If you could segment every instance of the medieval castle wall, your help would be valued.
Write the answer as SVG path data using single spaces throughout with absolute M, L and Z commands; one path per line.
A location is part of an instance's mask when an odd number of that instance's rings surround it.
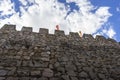
M 28 27 L 23 27 L 20 31 L 16 31 L 16 26 L 14 25 L 9 25 L 5 24 L 0 30 L 0 80 L 120 80 L 120 44 L 114 40 L 109 38 L 107 40 L 105 37 L 101 36 L 96 36 L 96 38 L 93 38 L 93 36 L 89 34 L 84 34 L 82 38 L 79 37 L 78 33 L 76 33 L 70 32 L 69 35 L 65 35 L 63 31 L 59 30 L 55 30 L 55 34 L 49 34 L 49 33 L 48 29 L 41 28 L 38 33 L 34 32 L 32 32 L 32 28 Z

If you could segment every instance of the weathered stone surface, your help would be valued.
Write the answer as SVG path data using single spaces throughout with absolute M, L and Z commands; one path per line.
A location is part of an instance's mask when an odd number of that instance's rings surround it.
M 50 59 L 46 57 L 45 59 L 45 57 L 40 59 L 43 61 L 50 61 Z
M 83 70 L 80 74 L 79 72 L 79 77 L 83 78 L 87 78 L 88 76 L 89 75 L 85 72 Z
M 60 36 L 64 36 L 65 35 L 64 32 L 65 31 L 55 30 L 55 35 Z
M 8 71 L 4 70 L 0 70 L 0 76 L 5 76 L 6 75 Z
M 1 29 L 1 31 L 16 31 L 16 26 L 15 25 L 11 25 L 5 24 Z
M 42 52 L 41 55 L 43 57 L 49 57 L 49 54 L 46 52 Z
M 31 62 L 35 65 L 32 66 L 35 67 L 47 68 L 48 65 L 49 64 L 41 61 L 34 60 L 36 61 Z
M 50 69 L 44 69 L 43 73 L 41 74 L 45 77 L 53 77 L 53 71 Z
M 88 72 L 91 79 L 95 79 L 97 76 L 93 71 L 89 71 L 91 72 Z
M 70 76 L 76 76 L 76 73 L 75 72 L 70 70 L 71 71 L 69 71 L 66 73 Z
M 42 28 L 40 28 L 39 31 L 40 34 L 48 34 L 48 29 Z
M 104 79 L 105 77 L 105 75 L 100 73 L 98 75 L 100 79 Z
M 24 69 L 21 69 L 17 70 L 17 76 L 23 77 L 28 76 L 29 76 L 30 73 L 29 70 L 22 68 Z
M 70 80 L 69 76 L 67 75 L 63 75 L 61 76 L 63 80 Z
M 27 77 L 23 77 L 19 78 L 19 80 L 29 80 L 31 78 Z
M 23 58 L 29 60 L 30 58 L 30 56 L 23 56 Z
M 54 65 L 55 69 L 56 68 L 60 66 L 59 62 L 56 62 Z
M 9 71 L 8 71 L 7 75 L 10 76 L 14 76 L 16 71 L 16 68 L 14 67 Z
M 32 73 L 29 75 L 34 76 L 41 76 L 41 72 L 39 71 L 34 71 L 36 70 L 30 72 Z
M 50 80 L 61 80 L 58 78 L 50 78 Z
M 64 61 L 64 62 L 68 61 L 68 57 L 66 56 L 62 57 L 61 57 L 60 61 Z
M 19 78 L 15 77 L 7 77 L 6 80 L 19 80 Z M 1 79 L 0 78 L 0 80 L 1 80 Z
M 76 71 L 77 70 L 75 65 L 71 64 L 67 64 L 66 66 L 65 64 L 65 69 L 68 71 L 72 71 L 70 70 Z
M 0 80 L 5 80 L 5 77 L 0 77 Z
M 38 80 L 48 80 L 48 78 L 42 77 L 40 78 L 36 79 Z
M 87 39 L 92 40 L 94 39 L 92 35 L 90 34 L 83 34 L 83 38 Z
M 78 80 L 78 78 L 76 77 L 71 77 L 71 80 Z
M 57 70 L 58 71 L 62 73 L 65 73 L 65 68 L 61 67 L 58 67 Z
M 26 32 L 32 32 L 32 28 L 30 27 L 23 27 L 21 31 Z
M 35 32 L 32 32 L 32 28 L 23 27 L 21 31 L 16 31 L 15 29 L 15 25 L 5 25 L 4 27 L 0 29 L 0 80 L 119 80 L 120 78 L 120 43 L 117 42 L 112 39 L 106 39 L 106 38 L 102 36 L 96 36 L 95 40 L 92 36 L 93 35 L 87 34 L 83 35 L 83 37 L 80 37 L 78 33 L 70 32 L 70 34 L 65 36 L 64 31 L 59 30 L 55 31 L 55 34 L 50 34 L 48 33 L 48 29 L 41 29 L 39 33 Z

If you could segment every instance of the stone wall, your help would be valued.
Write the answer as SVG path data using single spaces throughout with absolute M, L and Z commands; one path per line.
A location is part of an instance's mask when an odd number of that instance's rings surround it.
M 69 35 L 64 35 L 64 31 L 60 31 L 56 30 L 54 34 L 49 34 L 49 33 L 48 29 L 40 28 L 39 33 L 33 32 L 32 33 L 32 28 L 28 27 L 23 27 L 21 31 L 16 31 L 15 26 L 16 25 L 9 25 L 5 24 L 0 30 L 0 80 L 120 80 L 120 44 L 115 41 L 115 40 L 111 39 L 107 39 L 102 36 L 96 36 L 96 38 L 94 38 L 89 34 L 84 34 L 82 38 L 81 39 L 77 33 L 70 32 Z

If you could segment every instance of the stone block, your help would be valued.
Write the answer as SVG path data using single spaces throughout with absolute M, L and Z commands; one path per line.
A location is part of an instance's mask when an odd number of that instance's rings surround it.
M 48 34 L 49 33 L 48 29 L 42 28 L 40 28 L 39 31 L 40 34 Z
M 30 56 L 23 56 L 23 59 L 28 60 L 30 59 Z
M 89 75 L 85 72 L 83 70 L 80 74 L 79 72 L 79 77 L 82 78 L 87 78 L 88 76 Z
M 105 75 L 100 73 L 98 75 L 100 79 L 104 79 L 105 77 Z
M 26 69 L 23 70 L 22 68 L 21 70 L 17 70 L 17 76 L 26 77 L 24 76 L 29 76 L 29 70 L 24 70 Z
M 65 68 L 63 67 L 57 67 L 57 71 L 63 73 L 64 75 L 65 71 Z
M 8 71 L 4 70 L 0 70 L 0 76 L 5 76 L 6 75 Z
M 83 34 L 83 38 L 86 39 L 90 39 L 90 40 L 94 39 L 92 35 L 90 34 Z
M 65 35 L 64 31 L 60 30 L 55 30 L 55 35 L 60 36 L 64 36 Z
M 70 80 L 69 76 L 67 75 L 62 75 L 61 78 L 62 76 L 62 80 Z
M 37 61 L 35 60 L 32 62 L 34 63 L 33 67 L 45 68 L 48 67 L 48 62 Z
M 6 80 L 19 80 L 18 77 L 7 77 Z M 0 80 L 1 80 L 1 79 L 0 78 Z
M 90 71 L 88 72 L 91 79 L 94 79 L 98 76 L 92 71 Z
M 42 52 L 41 55 L 41 57 L 49 57 L 49 53 L 48 55 L 47 52 Z
M 42 61 L 48 61 L 46 62 L 50 61 L 50 59 L 46 57 L 41 58 Z
M 54 65 L 55 69 L 56 68 L 60 66 L 59 62 L 56 62 Z
M 69 64 L 65 65 L 66 72 L 67 71 L 73 70 L 73 71 L 77 70 L 75 65 L 71 64 Z
M 76 37 L 80 37 L 78 33 L 70 32 L 69 34 L 70 36 L 75 38 Z
M 60 61 L 67 62 L 69 60 L 67 56 L 64 56 L 60 58 Z
M 78 80 L 78 78 L 76 77 L 71 77 L 71 80 Z
M 21 78 L 17 80 L 30 80 L 30 77 L 19 77 Z
M 13 67 L 7 74 L 7 76 L 14 76 L 16 71 L 16 68 Z
M 110 38 L 107 39 L 107 40 L 113 43 L 117 43 L 116 42 L 114 39 Z
M 21 66 L 25 66 L 23 67 L 28 66 L 29 66 L 30 62 L 27 60 L 23 60 Z
M 31 71 L 31 76 L 41 76 L 41 72 L 38 70 L 34 71 Z
M 1 31 L 8 31 L 13 32 L 11 31 L 16 31 L 16 25 L 11 25 L 5 24 L 1 29 Z
M 107 39 L 103 36 L 99 35 L 98 35 L 94 38 L 98 41 L 102 41 Z
M 42 77 L 40 78 L 36 79 L 38 80 L 48 80 L 48 78 Z
M 58 78 L 51 78 L 48 80 L 61 80 Z
M 0 80 L 5 80 L 5 77 L 0 77 Z
M 48 68 L 49 69 L 44 69 L 43 73 L 41 74 L 45 77 L 53 77 L 53 71 L 52 70 Z
M 70 76 L 76 76 L 76 73 L 73 71 L 71 70 L 66 73 Z
M 32 27 L 25 27 L 23 26 L 21 31 L 24 32 L 32 32 Z

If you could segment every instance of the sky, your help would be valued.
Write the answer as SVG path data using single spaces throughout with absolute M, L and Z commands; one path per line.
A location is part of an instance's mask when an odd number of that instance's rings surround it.
M 78 32 L 80 31 L 85 34 L 91 34 L 94 36 L 98 35 L 102 35 L 106 37 L 106 38 L 110 38 L 114 39 L 118 42 L 120 42 L 120 0 L 0 0 L 0 28 L 5 24 L 12 24 L 16 25 L 16 29 L 20 31 L 23 26 L 29 27 L 33 27 L 33 31 L 36 32 L 40 31 L 39 30 L 39 28 L 45 28 L 49 29 L 49 33 L 54 33 L 55 28 L 56 24 L 60 26 L 60 30 L 64 30 L 65 32 L 65 34 L 69 34 L 69 32 Z

